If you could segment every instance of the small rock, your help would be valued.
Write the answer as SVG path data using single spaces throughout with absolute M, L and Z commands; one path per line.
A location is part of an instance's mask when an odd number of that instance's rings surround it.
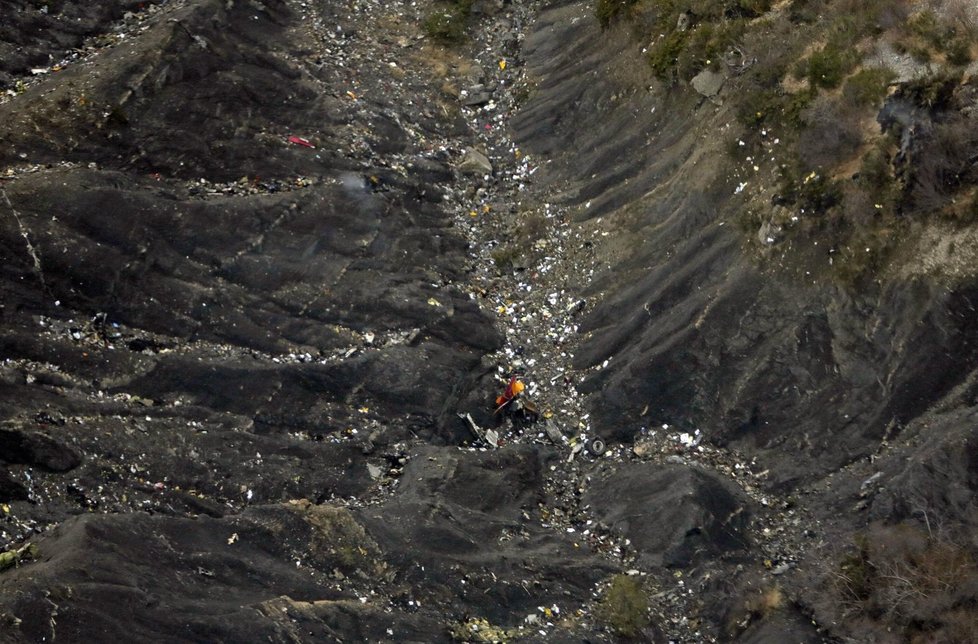
M 654 445 L 650 442 L 637 442 L 633 447 L 633 452 L 636 456 L 643 457 L 652 453 Z
M 707 69 L 702 71 L 691 80 L 691 84 L 698 93 L 707 98 L 712 98 L 718 95 L 725 81 L 725 76 Z
M 466 98 L 461 101 L 464 106 L 471 107 L 482 105 L 487 103 L 491 100 L 492 96 L 489 92 L 484 91 L 472 93 L 471 90 Z
M 457 168 L 462 174 L 479 175 L 491 174 L 493 171 L 493 167 L 490 161 L 486 155 L 472 148 L 468 148 L 465 153 Z

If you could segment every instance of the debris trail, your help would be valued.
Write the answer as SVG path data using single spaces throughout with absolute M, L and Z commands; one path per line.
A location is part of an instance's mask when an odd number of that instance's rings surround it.
M 634 573 L 653 576 L 661 591 L 653 597 L 653 613 L 670 638 L 676 641 L 719 641 L 713 627 L 699 620 L 697 590 L 712 583 L 710 570 L 686 577 L 635 570 L 637 552 L 627 538 L 595 520 L 593 509 L 583 501 L 590 484 L 606 465 L 645 462 L 677 464 L 704 469 L 736 484 L 758 509 L 750 524 L 762 575 L 783 575 L 795 567 L 819 527 L 803 510 L 763 489 L 765 473 L 727 449 L 702 443 L 703 434 L 684 434 L 667 426 L 651 429 L 652 419 L 635 419 L 644 428 L 634 446 L 617 445 L 607 450 L 595 431 L 578 386 L 588 374 L 608 367 L 608 361 L 582 372 L 572 366 L 581 316 L 590 306 L 583 296 L 598 267 L 585 226 L 572 223 L 570 211 L 547 197 L 555 188 L 535 183 L 534 174 L 544 161 L 525 154 L 509 136 L 508 121 L 528 83 L 519 45 L 536 9 L 533 2 L 513 2 L 502 19 L 512 30 L 482 24 L 475 37 L 474 54 L 476 71 L 460 94 L 461 109 L 479 143 L 463 152 L 459 168 L 470 183 L 454 205 L 457 224 L 468 236 L 475 264 L 470 294 L 495 312 L 506 335 L 506 345 L 494 356 L 501 386 L 512 373 L 523 374 L 529 394 L 546 420 L 528 428 L 509 425 L 500 429 L 499 441 L 551 443 L 567 451 L 567 458 L 546 474 L 547 504 L 540 507 L 539 521 L 559 532 L 580 533 L 582 541 Z

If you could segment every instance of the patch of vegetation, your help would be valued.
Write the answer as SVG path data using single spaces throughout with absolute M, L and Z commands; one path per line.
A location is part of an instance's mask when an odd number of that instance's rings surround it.
M 820 215 L 840 204 L 843 198 L 843 190 L 839 181 L 827 177 L 824 173 L 814 170 L 803 176 L 797 176 L 797 165 L 784 165 L 782 169 L 782 174 L 778 197 L 775 200 L 778 205 L 791 206 L 796 206 L 803 215 Z
M 792 0 L 788 7 L 788 13 L 790 21 L 797 24 L 809 24 L 817 22 L 824 8 L 824 1 L 820 0 Z
M 961 74 L 949 70 L 945 70 L 935 74 L 914 79 L 902 85 L 900 92 L 900 96 L 918 106 L 933 110 L 943 110 L 949 107 L 955 91 L 961 81 Z
M 784 605 L 785 601 L 784 595 L 778 585 L 765 586 L 746 592 L 739 610 L 733 613 L 730 617 L 737 619 L 726 626 L 726 635 L 729 640 L 734 640 L 746 630 L 751 623 L 765 619 Z
M 469 618 L 469 619 L 452 627 L 450 634 L 454 641 L 463 642 L 496 643 L 518 640 L 520 634 L 519 629 L 507 629 L 491 624 L 486 618 Z
M 805 78 L 815 87 L 831 89 L 839 86 L 846 75 L 858 63 L 858 54 L 850 48 L 844 48 L 836 44 L 829 44 L 812 54 L 805 60 L 801 62 L 796 72 L 798 77 Z
M 650 48 L 649 57 L 649 63 L 653 71 L 659 78 L 668 79 L 672 71 L 677 65 L 679 57 L 683 52 L 688 39 L 688 32 L 674 31 L 659 40 Z
M 649 66 L 658 78 L 680 86 L 707 67 L 727 75 L 722 99 L 742 127 L 732 129 L 728 149 L 735 162 L 781 172 L 775 197 L 763 204 L 746 194 L 745 234 L 756 238 L 758 227 L 773 222 L 777 211 L 791 213 L 791 226 L 783 226 L 785 236 L 811 238 L 801 247 L 833 248 L 831 274 L 849 284 L 883 272 L 913 225 L 938 219 L 968 226 L 978 219 L 978 124 L 969 109 L 978 83 L 965 79 L 962 65 L 975 58 L 978 31 L 963 0 L 947 0 L 938 6 L 904 0 L 875 4 L 860 0 L 790 0 L 784 10 L 772 11 L 768 0 L 643 0 L 621 3 L 599 2 L 605 9 L 633 19 L 639 43 L 648 43 Z M 868 63 L 879 43 L 924 49 L 939 73 L 899 84 L 895 71 Z
M 601 25 L 606 27 L 617 17 L 636 4 L 639 0 L 598 0 L 595 9 L 596 15 Z
M 379 575 L 387 566 L 381 559 L 379 547 L 345 507 L 326 505 L 316 505 L 306 500 L 290 502 L 287 507 L 291 510 L 300 514 L 314 530 L 311 550 L 321 556 L 325 556 L 332 565 L 348 574 L 352 574 L 359 570 Z
M 686 42 L 686 46 L 678 55 L 676 61 L 677 72 L 680 77 L 686 79 L 691 78 L 707 67 L 719 68 L 722 56 L 738 43 L 744 35 L 747 23 L 744 18 L 725 20 L 718 23 L 705 23 L 698 26 L 691 33 Z
M 856 178 L 858 187 L 864 190 L 872 202 L 872 207 L 876 210 L 892 211 L 899 196 L 899 187 L 892 163 L 887 139 L 872 148 L 862 157 L 861 166 Z
M 942 58 L 952 65 L 963 66 L 973 61 L 972 46 L 977 34 L 975 27 L 965 13 L 959 19 L 953 22 L 941 17 L 931 9 L 923 9 L 911 15 L 907 20 L 901 35 L 894 43 L 898 51 L 910 54 L 920 62 L 938 61 Z
M 640 578 L 636 576 L 622 575 L 617 575 L 612 580 L 611 584 L 604 594 L 595 612 L 597 617 L 614 631 L 617 635 L 627 638 L 636 637 L 650 624 L 649 609 L 649 598 Z
M 942 41 L 948 36 L 948 29 L 941 22 L 934 11 L 930 9 L 924 9 L 911 16 L 907 24 L 908 32 L 914 36 L 921 39 L 927 44 L 935 48 L 940 48 Z
M 801 124 L 801 115 L 817 94 L 811 91 L 802 91 L 795 93 L 789 93 L 779 87 L 771 88 L 762 88 L 754 87 L 744 93 L 743 99 L 738 106 L 737 113 L 739 121 L 750 128 L 755 128 L 765 125 L 780 125 L 792 130 L 798 129 Z
M 834 95 L 821 94 L 800 114 L 801 125 L 797 140 L 797 158 L 800 162 L 799 169 L 800 174 L 806 174 L 812 170 L 822 168 L 831 170 L 850 161 L 860 154 L 865 133 L 865 126 L 861 118 L 862 114 Z
M 724 54 L 739 42 L 745 34 L 748 20 L 767 12 L 772 4 L 770 0 L 700 0 L 689 4 L 673 0 L 664 0 L 656 4 L 657 13 L 654 23 L 654 30 L 661 35 L 649 48 L 649 62 L 656 75 L 663 79 L 670 80 L 675 78 L 687 80 L 708 66 L 718 66 Z
M 903 84 L 894 95 L 893 100 L 900 106 L 911 106 L 917 116 L 910 122 L 896 118 L 885 121 L 886 131 L 897 151 L 892 155 L 893 174 L 900 186 L 897 203 L 898 212 L 920 218 L 938 217 L 964 222 L 970 219 L 963 208 L 978 180 L 978 169 L 974 161 L 978 156 L 978 129 L 973 115 L 965 109 L 975 87 L 961 83 L 960 73 L 943 73 Z
M 942 535 L 924 531 L 915 526 L 903 524 L 892 526 L 875 526 L 856 538 L 853 550 L 841 558 L 833 577 L 841 615 L 865 631 L 863 641 L 897 640 L 910 642 L 923 641 L 972 641 L 978 619 L 973 607 L 978 603 L 978 560 L 974 551 Z
M 435 7 L 423 22 L 424 31 L 430 38 L 443 44 L 456 44 L 464 42 L 474 0 L 451 0 L 436 3 Z
M 890 84 L 896 76 L 891 69 L 880 67 L 861 69 L 846 80 L 842 94 L 847 104 L 857 108 L 865 108 L 878 106 L 887 93 Z
M 978 221 L 978 189 L 972 191 L 971 195 L 967 197 L 961 207 L 950 209 L 947 214 L 949 220 L 962 225 L 966 225 L 973 224 Z
M 497 270 L 502 273 L 506 273 L 515 269 L 519 259 L 524 255 L 517 245 L 507 245 L 496 248 L 492 251 L 490 255 Z

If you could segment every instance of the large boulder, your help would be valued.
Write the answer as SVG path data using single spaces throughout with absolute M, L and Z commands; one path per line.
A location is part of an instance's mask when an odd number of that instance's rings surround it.
M 645 567 L 669 567 L 684 568 L 706 560 L 746 551 L 749 545 L 747 530 L 751 514 L 749 500 L 735 485 L 708 471 L 683 465 L 632 464 L 608 471 L 591 485 L 585 499 L 596 518 L 630 540 L 637 553 L 639 564 Z

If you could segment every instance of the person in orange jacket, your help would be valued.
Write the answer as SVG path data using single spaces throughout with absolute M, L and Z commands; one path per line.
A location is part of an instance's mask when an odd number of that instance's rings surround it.
M 524 391 L 525 387 L 524 383 L 515 376 L 512 376 L 506 388 L 503 393 L 496 397 L 496 413 L 502 410 Z

